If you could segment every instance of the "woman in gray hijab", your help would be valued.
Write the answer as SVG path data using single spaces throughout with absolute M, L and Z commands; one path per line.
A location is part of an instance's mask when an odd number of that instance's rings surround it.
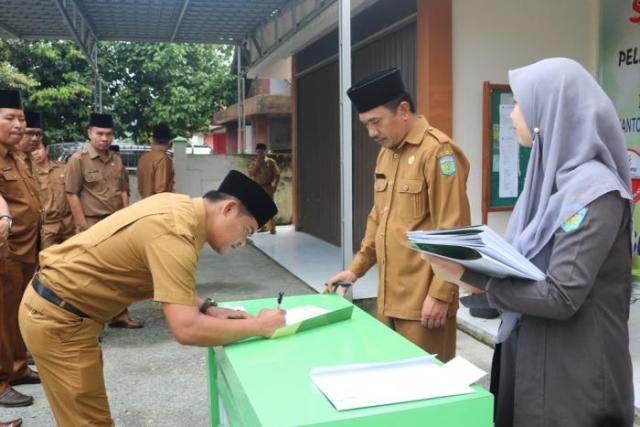
M 487 306 L 502 309 L 503 315 L 492 372 L 492 391 L 496 391 L 495 427 L 561 426 L 566 427 L 632 426 L 634 413 L 632 374 L 627 323 L 629 315 L 631 284 L 631 216 L 630 175 L 624 139 L 615 110 L 610 100 L 587 71 L 575 61 L 564 58 L 552 58 L 509 72 L 509 80 L 517 103 L 512 114 L 514 129 L 521 145 L 532 146 L 524 187 L 508 225 L 506 238 L 520 252 L 546 273 L 546 278 L 539 282 L 514 278 L 494 278 L 468 270 L 457 264 L 431 257 L 434 272 L 443 279 L 469 289 L 474 295 L 460 299 L 463 304 L 474 307 Z

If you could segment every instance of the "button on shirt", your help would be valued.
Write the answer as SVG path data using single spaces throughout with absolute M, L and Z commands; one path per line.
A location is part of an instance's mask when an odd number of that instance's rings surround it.
M 26 263 L 35 263 L 41 216 L 41 207 L 38 195 L 38 188 L 25 163 L 13 149 L 0 144 L 0 193 L 7 203 L 13 220 L 13 225 L 9 241 L 10 251 L 9 255 L 10 259 Z
M 65 174 L 65 191 L 79 196 L 85 216 L 105 216 L 113 213 L 123 207 L 122 193 L 129 191 L 128 174 L 119 155 L 109 150 L 106 160 L 101 159 L 98 152 L 90 145 L 73 154 L 67 162 Z
M 135 301 L 152 298 L 158 302 L 188 305 L 196 305 L 195 276 L 200 250 L 206 239 L 206 217 L 203 199 L 171 193 L 165 193 L 143 200 L 113 214 L 82 233 L 65 242 L 42 251 L 40 257 L 41 264 L 40 279 L 64 300 L 72 304 L 95 320 L 106 323 Z
M 406 232 L 412 230 L 430 230 L 468 225 L 470 221 L 470 211 L 466 190 L 469 163 L 462 151 L 445 133 L 431 127 L 423 116 L 418 116 L 417 121 L 403 143 L 393 149 L 382 148 L 379 153 L 375 170 L 374 205 L 369 215 L 365 235 L 360 249 L 348 269 L 360 277 L 377 262 L 379 271 L 378 302 L 378 311 L 385 316 L 410 320 L 419 320 L 422 306 L 427 294 L 442 301 L 450 303 L 449 315 L 454 315 L 458 305 L 458 287 L 435 277 L 428 263 L 414 250 L 409 247 Z

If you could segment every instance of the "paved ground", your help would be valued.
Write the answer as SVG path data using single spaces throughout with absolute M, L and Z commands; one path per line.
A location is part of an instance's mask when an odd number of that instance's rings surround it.
M 147 320 L 145 329 L 129 331 L 106 329 L 103 338 L 104 357 L 106 382 L 113 416 L 118 426 L 209 426 L 207 373 L 204 348 L 183 347 L 176 343 L 166 326 L 160 305 L 149 301 L 133 305 L 131 312 L 135 315 Z M 221 301 L 226 301 L 275 296 L 280 289 L 291 295 L 313 292 L 308 286 L 253 247 L 246 247 L 224 257 L 217 255 L 207 246 L 202 253 L 197 279 L 198 288 L 201 295 L 214 297 Z M 33 406 L 20 409 L 0 408 L 0 420 L 5 420 L 18 416 L 24 417 L 25 427 L 49 427 L 55 424 L 40 386 L 20 386 L 19 391 L 34 395 L 36 402 Z M 485 370 L 489 371 L 492 349 L 463 333 L 458 332 L 458 353 Z M 487 376 L 482 383 L 486 386 L 488 382 Z

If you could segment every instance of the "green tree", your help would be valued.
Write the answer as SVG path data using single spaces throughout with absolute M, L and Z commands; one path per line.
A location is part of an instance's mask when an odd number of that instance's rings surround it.
M 221 108 L 236 102 L 235 77 L 229 73 L 233 49 L 229 46 L 222 46 L 195 44 L 176 44 L 114 42 L 100 44 L 100 66 L 106 86 L 106 99 L 132 139 L 145 143 L 154 124 L 163 121 L 171 126 L 175 135 L 189 135 L 195 131 L 207 131 L 213 113 Z
M 31 76 L 21 73 L 17 69 L 7 62 L 0 62 L 0 87 L 5 88 L 21 89 L 22 90 L 33 87 L 38 85 L 38 82 Z
M 116 137 L 129 136 L 139 142 L 146 143 L 153 125 L 161 121 L 167 122 L 177 134 L 188 136 L 193 132 L 207 130 L 213 113 L 222 107 L 236 102 L 235 78 L 229 73 L 233 49 L 229 46 L 190 44 L 140 44 L 125 42 L 101 42 L 99 46 L 99 67 L 103 84 L 103 110 L 116 116 Z M 45 135 L 49 141 L 61 139 L 68 141 L 85 139 L 85 128 L 89 114 L 93 107 L 95 79 L 92 71 L 79 49 L 70 41 L 30 41 L 0 40 L 0 64 L 10 64 L 0 69 L 0 85 L 22 88 L 26 108 L 42 111 L 44 115 Z
M 18 71 L 31 77 L 38 84 L 21 86 L 25 108 L 43 112 L 45 137 L 48 141 L 67 140 L 84 140 L 84 131 L 93 101 L 93 75 L 87 62 L 79 50 L 72 42 L 62 41 L 34 41 L 0 40 L 0 62 L 6 62 Z

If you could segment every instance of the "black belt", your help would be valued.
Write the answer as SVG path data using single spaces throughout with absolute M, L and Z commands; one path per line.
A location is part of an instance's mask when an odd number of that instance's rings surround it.
M 89 318 L 89 316 L 84 313 L 80 310 L 74 306 L 66 302 L 40 281 L 37 276 L 34 276 L 32 283 L 33 287 L 37 294 L 46 300 L 58 306 L 71 313 L 83 318 Z

